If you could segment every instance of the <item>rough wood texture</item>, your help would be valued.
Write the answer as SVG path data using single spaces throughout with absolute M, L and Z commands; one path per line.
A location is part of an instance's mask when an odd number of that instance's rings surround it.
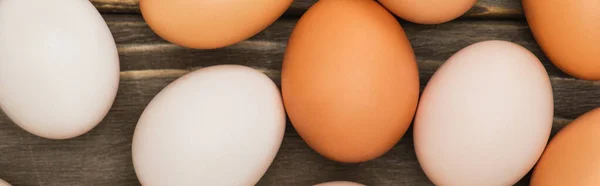
M 58 141 L 43 139 L 32 135 L 22 130 L 15 125 L 4 115 L 0 113 L 0 176 L 16 186 L 43 185 L 57 186 L 70 185 L 139 185 L 132 166 L 131 157 L 131 140 L 137 120 L 144 108 L 157 93 L 170 82 L 187 72 L 183 70 L 145 70 L 124 72 L 116 102 L 106 119 L 92 131 L 80 137 L 70 140 Z M 347 180 L 356 181 L 370 185 L 431 185 L 419 167 L 412 143 L 412 136 L 410 132 L 386 155 L 370 162 L 358 164 L 342 164 L 327 160 L 314 152 L 306 145 L 294 130 L 292 126 L 288 123 L 284 141 L 278 155 L 259 185 L 301 185 L 306 186 L 332 180 Z M 566 125 L 571 120 L 555 118 L 554 132 Z M 261 69 L 273 79 L 279 78 L 278 74 Z M 527 178 L 520 185 L 526 185 Z
M 403 23 L 404 27 L 415 51 L 418 61 L 421 79 L 421 85 L 424 86 L 434 72 L 443 62 L 460 49 L 476 42 L 495 39 L 511 41 L 526 47 L 540 58 L 552 79 L 555 92 L 555 112 L 558 117 L 574 118 L 600 105 L 600 83 L 575 79 L 565 74 L 550 63 L 534 40 L 526 23 L 521 21 L 458 20 L 446 24 L 431 26 Z M 154 34 L 138 15 L 132 16 L 105 16 L 119 46 L 121 57 L 121 67 L 123 71 L 151 69 L 184 69 L 221 64 L 239 64 L 278 72 L 281 68 L 281 63 L 287 39 L 297 20 L 291 19 L 282 19 L 251 39 L 226 48 L 214 50 L 196 50 L 184 48 L 170 44 Z M 278 77 L 274 81 L 279 82 Z
M 508 18 L 512 19 L 517 18 L 524 18 L 524 14 L 522 9 L 521 0 L 479 0 L 463 17 L 474 18 L 499 19 Z
M 279 84 L 281 62 L 287 39 L 295 23 L 296 19 L 282 19 L 250 40 L 226 48 L 214 50 L 197 50 L 187 49 L 170 44 L 159 38 L 148 28 L 139 15 L 106 15 L 106 19 L 118 44 L 121 59 L 122 79 L 116 102 L 105 120 L 92 131 L 75 139 L 60 141 L 42 139 L 25 132 L 12 123 L 4 114 L 0 114 L 0 177 L 18 186 L 41 185 L 108 185 L 139 185 L 132 166 L 131 157 L 131 141 L 134 128 L 142 111 L 155 94 L 173 80 L 197 68 L 218 64 L 241 64 L 259 69 Z M 566 75 L 550 64 L 534 41 L 524 20 L 458 20 L 446 24 L 429 26 L 402 23 L 417 54 L 421 78 L 421 86 L 425 85 L 433 73 L 447 58 L 460 49 L 475 42 L 493 39 L 507 40 L 523 45 L 541 58 L 551 78 L 555 97 L 556 116 L 553 128 L 553 134 L 576 117 L 600 105 L 600 82 L 577 80 Z M 284 141 L 278 155 L 259 185 L 298 185 L 305 186 L 327 181 L 338 180 L 355 181 L 370 185 L 432 185 L 421 171 L 415 155 L 410 131 L 387 155 L 369 162 L 358 164 L 342 164 L 327 160 L 311 150 L 288 123 Z M 483 0 L 468 14 L 477 17 L 487 18 L 491 17 L 504 18 L 521 16 L 518 0 Z M 104 12 L 137 12 L 136 0 L 92 0 Z M 313 1 L 298 1 L 293 5 L 299 10 L 311 5 Z M 529 178 L 525 177 L 518 185 L 527 185 Z
M 473 6 L 471 10 L 466 13 L 463 17 L 474 18 L 522 18 L 523 16 L 520 0 L 479 0 L 476 5 Z M 139 0 L 90 0 L 97 7 L 99 11 L 107 13 L 139 13 L 139 5 L 138 7 Z M 285 16 L 298 16 L 302 14 L 313 4 L 319 0 L 295 0 L 291 7 L 285 14 Z

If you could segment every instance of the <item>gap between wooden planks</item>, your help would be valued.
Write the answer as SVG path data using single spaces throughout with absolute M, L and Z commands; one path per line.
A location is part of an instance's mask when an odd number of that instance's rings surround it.
M 480 0 L 462 17 L 471 18 L 487 18 L 494 19 L 517 18 L 523 18 L 524 16 L 520 0 Z M 104 13 L 139 13 L 139 0 L 90 0 L 97 8 L 100 11 Z M 319 0 L 295 0 L 291 7 L 289 9 L 283 16 L 299 16 L 302 14 L 312 5 Z
M 122 70 L 163 69 L 176 69 L 213 64 L 231 63 L 252 66 L 258 66 L 276 69 L 280 69 L 287 41 L 296 23 L 297 19 L 280 19 L 270 26 L 250 39 L 228 47 L 212 50 L 201 50 L 189 49 L 173 45 L 157 36 L 146 24 L 140 15 L 104 15 L 105 18 L 120 49 Z M 418 59 L 444 61 L 461 49 L 474 43 L 489 40 L 502 40 L 514 42 L 528 49 L 540 59 L 551 76 L 569 77 L 553 65 L 546 57 L 535 41 L 525 21 L 507 20 L 457 20 L 448 23 L 437 25 L 422 25 L 407 23 L 402 24 Z
M 279 85 L 279 71 L 280 71 L 287 40 L 297 20 L 293 19 L 280 19 L 267 29 L 250 39 L 228 47 L 214 50 L 199 50 L 183 48 L 166 42 L 151 31 L 139 15 L 104 15 L 106 19 L 119 48 L 121 68 L 124 73 L 123 79 L 175 77 L 179 77 L 193 68 L 222 64 L 235 64 L 253 67 L 264 71 Z M 523 46 L 533 52 L 542 62 L 552 80 L 555 100 L 555 114 L 560 117 L 569 118 L 574 118 L 600 105 L 600 83 L 576 79 L 565 74 L 554 66 L 545 56 L 531 35 L 529 28 L 524 20 L 459 20 L 439 25 L 421 25 L 404 23 L 403 26 L 416 54 L 419 67 L 421 86 L 423 87 L 438 67 L 457 51 L 471 44 L 481 41 L 496 39 L 510 41 Z

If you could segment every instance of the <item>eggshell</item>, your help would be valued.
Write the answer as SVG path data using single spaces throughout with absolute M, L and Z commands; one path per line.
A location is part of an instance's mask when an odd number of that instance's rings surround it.
M 0 180 L 0 186 L 11 186 L 11 184 L 10 184 L 5 181 L 1 179 Z
M 284 134 L 286 118 L 279 90 L 275 84 L 265 75 L 251 68 L 234 65 L 221 65 L 201 69 L 184 76 L 169 85 L 152 100 L 144 111 L 136 127 L 133 139 L 132 150 L 134 167 L 141 184 L 145 186 L 232 185 L 255 185 L 267 170 L 279 149 Z
M 4 112 L 20 127 L 38 136 L 54 139 L 63 139 L 72 138 L 83 134 L 95 127 L 107 114 L 116 96 L 119 83 L 119 59 L 116 45 L 109 29 L 100 14 L 89 1 L 75 0 L 45 1 L 4 0 L 0 4 L 0 104 Z
M 313 186 L 365 186 L 365 185 L 357 183 L 345 181 L 331 181 L 333 182 L 328 182 L 315 185 Z
M 297 131 L 309 146 L 324 156 L 333 160 L 343 162 L 363 162 L 381 156 L 397 143 L 409 127 L 417 105 L 419 89 L 418 71 L 413 51 L 403 30 L 395 18 L 375 1 L 367 0 L 321 0 L 312 6 L 302 17 L 293 31 L 285 54 L 282 71 L 282 91 L 285 105 L 290 119 Z
M 567 185 L 590 186 L 600 185 L 600 153 L 600 108 L 597 108 L 579 117 L 560 131 L 551 141 L 537 164 L 532 175 L 531 186 L 558 186 Z
M 542 153 L 549 137 L 553 120 L 553 100 L 551 84 L 546 71 L 539 60 L 528 50 L 518 45 L 503 41 L 484 41 L 464 48 L 447 60 L 435 73 L 424 90 L 415 119 L 414 130 L 414 141 L 417 158 L 424 171 L 434 184 L 447 186 L 494 185 L 512 185 L 519 181 L 534 165 Z
M 447 22 L 459 17 L 468 11 L 478 0 L 377 0 L 383 5 L 392 12 L 403 19 L 416 23 L 425 24 L 437 24 Z
M 550 60 L 559 68 L 568 74 L 578 78 L 590 80 L 600 80 L 600 0 L 594 0 L 523 0 L 523 7 L 529 24 L 536 40 Z
M 144 18 L 153 31 L 166 40 L 185 47 L 203 49 L 218 48 L 228 46 L 246 39 L 258 33 L 274 22 L 284 13 L 294 0 L 185 0 L 140 0 L 140 6 L 141 12 Z

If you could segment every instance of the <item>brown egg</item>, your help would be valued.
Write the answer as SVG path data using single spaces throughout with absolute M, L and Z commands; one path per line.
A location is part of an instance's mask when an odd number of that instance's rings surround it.
M 249 38 L 263 30 L 281 16 L 291 4 L 294 0 L 181 0 L 140 0 L 140 8 L 144 18 L 153 31 L 166 40 L 175 44 L 190 48 L 205 49 L 218 48 L 228 46 Z
M 581 116 L 565 127 L 554 137 L 546 148 L 533 173 L 531 181 L 531 186 L 563 186 L 567 185 L 588 186 L 600 186 L 600 107 Z
M 600 0 L 523 0 L 523 5 L 527 19 L 535 38 L 545 53 L 556 66 L 568 74 L 578 78 L 590 80 L 600 80 Z
M 292 34 L 285 54 L 282 72 L 282 92 L 285 106 L 290 119 L 297 131 L 310 147 L 327 158 L 342 162 L 362 162 L 381 156 L 397 143 L 409 127 L 417 105 L 419 89 L 418 71 L 413 50 L 401 26 L 393 16 L 375 1 L 369 0 L 320 0 L 307 11 L 299 21 Z
M 377 0 L 396 15 L 408 21 L 423 24 L 437 24 L 447 22 L 459 17 L 469 10 L 476 2 L 478 0 L 407 0 Z

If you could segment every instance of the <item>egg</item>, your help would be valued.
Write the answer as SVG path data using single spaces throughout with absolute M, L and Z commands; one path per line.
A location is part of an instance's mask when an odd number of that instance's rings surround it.
M 450 21 L 459 17 L 468 11 L 478 0 L 441 0 L 436 1 L 430 0 L 377 0 L 383 5 L 392 12 L 401 18 L 415 23 L 424 24 L 438 24 Z
M 10 184 L 5 181 L 1 179 L 0 180 L 0 186 L 11 186 L 11 184 Z
M 267 170 L 277 153 L 283 138 L 286 122 L 285 112 L 278 87 L 264 74 L 251 68 L 235 65 L 219 65 L 201 69 L 190 73 L 176 80 L 161 91 L 149 104 L 141 116 L 135 130 L 132 145 L 132 154 L 135 171 L 142 185 L 150 186 L 231 185 L 255 185 Z
M 590 80 L 600 80 L 600 1 L 596 0 L 571 0 L 567 1 L 561 0 L 523 0 L 523 7 L 529 24 L 536 40 L 544 52 L 553 64 L 563 71 L 572 76 L 583 79 Z
M 119 59 L 116 45 L 108 27 L 99 13 L 89 1 L 73 0 L 51 1 L 36 1 L 6 0 L 0 3 L 0 67 L 0 105 L 5 114 L 26 131 L 45 138 L 56 139 L 68 139 L 84 134 L 96 126 L 107 114 L 116 96 L 119 83 Z
M 153 31 L 164 39 L 178 45 L 190 48 L 205 49 L 210 49 L 228 46 L 249 38 L 258 33 L 274 22 L 284 13 L 294 0 L 254 0 L 250 1 L 246 0 L 140 0 L 139 4 L 141 12 L 145 20 Z
M 315 185 L 313 186 L 365 186 L 365 185 L 353 182 L 343 181 L 331 181 L 333 182 L 328 182 Z
M 399 141 L 411 123 L 417 105 L 419 90 L 419 75 L 413 50 L 401 26 L 393 16 L 375 1 L 367 0 L 320 0 L 309 9 L 301 18 L 292 33 L 284 56 L 281 79 L 283 100 L 289 117 L 296 130 L 309 146 L 327 158 L 340 162 L 352 163 L 368 161 L 384 154 Z
M 576 185 L 587 186 L 600 185 L 600 163 L 600 135 L 600 108 L 597 108 L 579 117 L 560 131 L 557 135 L 553 137 L 536 166 L 532 175 L 530 186 L 547 186 Z
M 422 93 L 414 124 L 414 142 L 417 159 L 426 175 L 434 184 L 450 186 L 491 185 L 513 185 L 529 172 L 543 152 L 551 131 L 553 120 L 553 98 L 551 84 L 546 71 L 538 58 L 526 49 L 516 44 L 504 41 L 484 41 L 469 46 L 459 51 L 450 58 L 435 72 Z

